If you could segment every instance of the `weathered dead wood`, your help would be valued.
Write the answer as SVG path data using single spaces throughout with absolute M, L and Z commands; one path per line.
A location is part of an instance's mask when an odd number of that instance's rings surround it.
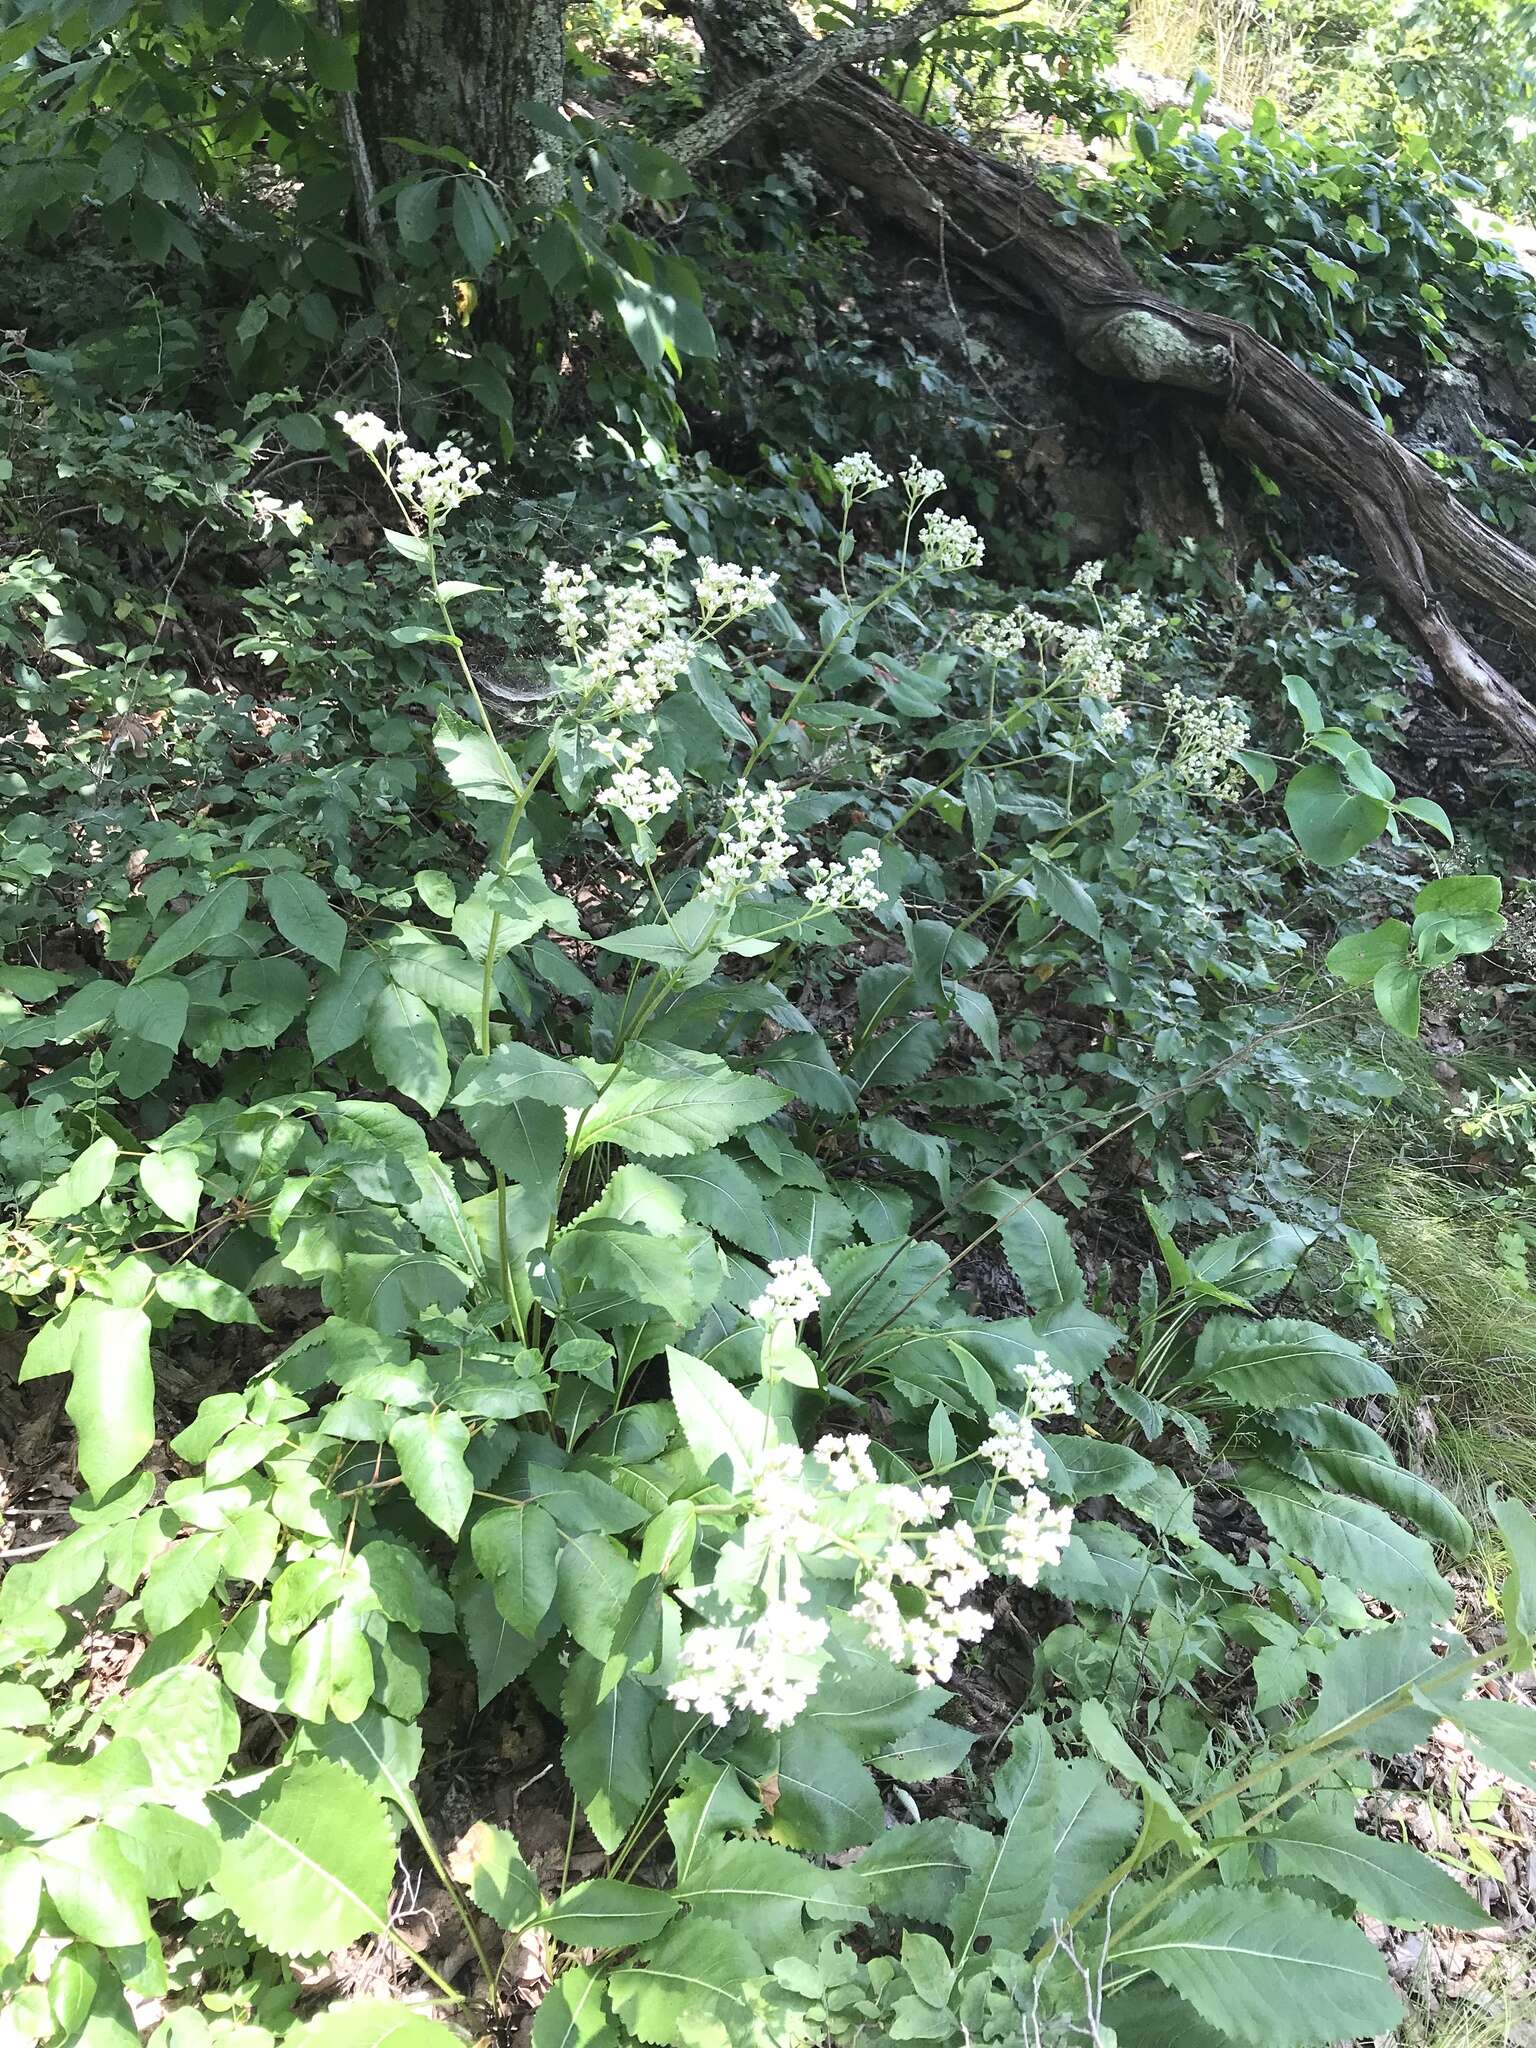
M 775 116 L 774 139 L 805 152 L 829 175 L 859 190 L 866 206 L 929 245 L 950 268 L 975 273 L 994 292 L 1048 310 L 1084 367 L 1109 377 L 1174 388 L 1208 401 L 1212 430 L 1230 447 L 1268 472 L 1327 491 L 1344 507 L 1387 590 L 1448 690 L 1536 761 L 1536 708 L 1478 652 L 1446 610 L 1442 592 L 1453 591 L 1536 642 L 1536 559 L 1475 516 L 1425 463 L 1250 328 L 1218 315 L 1182 308 L 1140 282 L 1111 230 L 1093 223 L 1063 224 L 1059 200 L 1023 168 L 992 158 L 914 119 L 873 85 L 834 70 Z M 785 69 L 808 40 L 778 0 L 717 0 L 699 19 L 717 76 L 732 102 L 761 67 L 761 38 L 771 32 Z

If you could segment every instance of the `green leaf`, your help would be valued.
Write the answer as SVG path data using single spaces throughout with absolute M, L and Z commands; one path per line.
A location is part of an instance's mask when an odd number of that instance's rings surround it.
M 435 1117 L 447 1099 L 450 1083 L 449 1064 L 441 1031 L 431 1010 L 420 997 L 395 983 L 387 983 L 377 996 L 367 1022 L 367 1049 L 386 1082 Z
M 471 1531 L 471 1549 L 475 1563 L 491 1582 L 497 1609 L 519 1633 L 532 1637 L 554 1603 L 561 1536 L 558 1525 L 545 1508 L 533 1501 L 495 1509 L 477 1520 Z
M 39 1332 L 28 1349 L 20 1375 L 23 1380 L 69 1370 L 74 1381 L 65 1408 L 77 1431 L 80 1472 L 88 1489 L 100 1498 L 139 1463 L 154 1443 L 154 1380 L 149 1351 L 150 1321 L 142 1309 L 116 1306 L 93 1296 L 81 1296 Z
M 1083 1703 L 1080 1713 L 1082 1735 L 1100 1759 L 1115 1772 L 1142 1792 L 1147 1820 L 1163 1841 L 1175 1843 L 1186 1856 L 1199 1856 L 1203 1850 L 1199 1835 L 1185 1818 L 1173 1796 L 1140 1759 L 1116 1727 L 1102 1701 L 1091 1698 Z
M 207 1667 L 188 1665 L 165 1670 L 108 1703 L 105 1714 L 119 1737 L 140 1743 L 156 1790 L 169 1798 L 199 1795 L 218 1782 L 240 1742 L 239 1719 L 222 1681 Z
M 189 993 L 185 982 L 165 977 L 145 983 L 132 983 L 121 992 L 115 1009 L 114 1022 L 118 1033 L 174 1051 L 180 1044 L 185 1030 L 189 1007 Z
M 1370 930 L 1347 935 L 1331 947 L 1324 961 L 1328 971 L 1353 988 L 1368 985 L 1384 967 L 1409 958 L 1411 939 L 1410 928 L 1399 919 L 1388 919 Z
M 452 1539 L 458 1536 L 473 1495 L 473 1480 L 465 1457 L 470 1439 L 468 1427 L 451 1409 L 403 1416 L 390 1428 L 389 1443 L 399 1462 L 404 1483 L 413 1501 L 424 1515 Z
M 1413 1703 L 1419 1691 L 1432 1684 L 1443 1663 L 1426 1636 L 1404 1621 L 1354 1636 L 1333 1645 L 1323 1657 L 1318 1705 L 1306 1728 L 1309 1741 L 1364 1717 L 1375 1716 L 1357 1736 L 1342 1739 L 1386 1757 L 1414 1748 L 1428 1735 L 1441 1710 L 1429 1714 Z M 1391 1699 L 1399 1702 L 1386 1714 L 1379 1711 Z
M 603 1143 L 640 1156 L 681 1157 L 707 1150 L 744 1127 L 768 1117 L 791 1098 L 788 1090 L 756 1077 L 738 1073 L 717 1056 L 680 1049 L 633 1046 L 617 1071 L 585 1060 L 576 1063 L 604 1093 L 582 1121 L 571 1148 L 578 1156 Z
M 540 1925 L 562 1943 L 574 1948 L 627 1948 L 655 1936 L 680 1911 L 680 1901 L 652 1887 L 599 1877 L 575 1885 L 542 1913 Z
M 882 1802 L 873 1777 L 849 1742 L 817 1720 L 806 1719 L 763 1739 L 763 1753 L 768 1760 L 761 1775 L 775 1775 L 780 1792 L 768 1830 L 783 1845 L 823 1857 L 876 1841 L 884 1825 Z
M 636 1958 L 634 1966 L 612 1970 L 607 1978 L 608 1997 L 615 2015 L 637 2039 L 656 2048 L 703 2048 L 704 2043 L 744 2041 L 750 2029 L 751 2009 L 742 1994 L 744 1985 L 762 1979 L 764 1968 L 753 1946 L 731 1926 L 692 1914 Z
M 1401 1529 L 1388 1515 L 1372 1505 L 1316 1489 L 1288 1475 L 1258 1464 L 1241 1469 L 1238 1483 L 1277 1542 L 1343 1580 L 1358 1593 L 1390 1603 L 1408 1620 L 1439 1620 L 1451 1611 L 1455 1596 L 1434 1568 L 1433 1553 L 1423 1539 Z
M 606 1658 L 612 1649 L 616 1628 L 638 1580 L 638 1569 L 623 1546 L 597 1530 L 584 1528 L 567 1535 L 559 1553 L 557 1577 L 557 1605 L 562 1622 L 582 1648 L 595 1657 Z
M 748 1491 L 753 1471 L 765 1451 L 776 1446 L 780 1437 L 770 1417 L 747 1401 L 740 1391 L 705 1362 L 679 1350 L 667 1350 L 672 1398 L 682 1430 L 702 1473 L 709 1475 L 720 1463 L 726 1467 L 732 1492 Z
M 1073 1758 L 1060 1766 L 1054 1834 L 1054 1862 L 1050 1895 L 1042 1917 L 1046 1922 L 1063 1918 L 1122 1861 L 1140 1834 L 1140 1817 L 1135 1806 L 1110 1786 L 1103 1769 L 1093 1758 Z
M 1381 968 L 1373 980 L 1373 995 L 1378 1012 L 1389 1026 L 1400 1035 L 1411 1040 L 1417 1040 L 1421 1021 L 1422 975 L 1412 963 L 1393 961 Z
M 1049 1735 L 1040 1717 L 1031 1714 L 1021 1719 L 1013 1732 L 1010 1755 L 989 1787 L 989 1804 L 1002 1825 L 1001 1832 L 989 1840 L 989 1854 L 975 1870 L 950 1909 L 947 1922 L 954 1936 L 957 1961 L 971 1952 L 980 1937 L 993 1947 L 1023 1953 L 1040 1923 L 1051 1883 L 1052 1859 L 1049 1848 L 1056 1815 L 1059 1786 L 1057 1758 Z
M 812 1107 L 833 1114 L 849 1114 L 855 1108 L 857 1099 L 854 1089 L 841 1073 L 822 1037 L 814 1032 L 794 1032 L 777 1039 L 758 1059 L 758 1065 L 769 1077 Z
M 453 786 L 468 798 L 511 806 L 519 794 L 518 783 L 504 754 L 482 730 L 458 726 L 443 718 L 434 730 L 433 745 Z
M 1031 876 L 1040 895 L 1054 916 L 1089 938 L 1097 938 L 1102 928 L 1101 914 L 1091 893 L 1081 881 L 1044 859 L 1036 858 Z
M 148 1151 L 139 1163 L 138 1177 L 146 1195 L 164 1214 L 187 1229 L 195 1226 L 202 1197 L 203 1185 L 196 1153 L 189 1149 L 173 1147 L 163 1151 Z
M 1402 2016 L 1402 2006 L 1390 1985 L 1382 1959 L 1357 1927 L 1302 1899 L 1249 1887 L 1202 1891 L 1177 1903 L 1167 1914 L 1110 1946 L 1114 1967 L 1151 1971 L 1214 2027 L 1248 2048 L 1290 2048 L 1290 2044 L 1333 2041 L 1390 2033 Z
M 1398 1465 L 1388 1444 L 1369 1426 L 1338 1409 L 1316 1409 L 1307 1417 L 1304 1438 L 1308 1463 L 1319 1477 L 1342 1492 L 1352 1493 L 1417 1525 L 1424 1534 L 1460 1559 L 1468 1555 L 1475 1539 L 1471 1525 L 1455 1506 L 1426 1481 Z
M 1445 1702 L 1416 1690 L 1415 1699 L 1425 1707 L 1434 1706 L 1466 1736 L 1476 1756 L 1488 1770 L 1506 1776 L 1529 1788 L 1536 1789 L 1536 1713 L 1522 1701 L 1464 1700 Z
M 287 1956 L 329 1955 L 364 1933 L 383 1936 L 395 1863 L 395 1845 L 387 1814 L 377 1795 L 347 1766 L 317 1756 L 273 1770 L 255 1791 L 238 1797 L 216 1789 L 208 1797 L 223 1844 L 214 1885 L 248 1935 L 268 1948 Z
M 312 1054 L 317 1063 L 333 1058 L 365 1036 L 373 1010 L 385 988 L 384 974 L 370 951 L 357 950 L 344 954 L 336 976 L 322 981 L 306 1016 L 306 1033 Z
M 977 1189 L 967 1205 L 998 1221 L 998 1233 L 1008 1264 L 1034 1308 L 1047 1311 L 1083 1301 L 1085 1283 L 1062 1218 L 1041 1202 L 993 1184 Z
M 133 981 L 140 984 L 171 967 L 194 952 L 206 951 L 210 946 L 234 933 L 244 920 L 249 903 L 249 885 L 242 880 L 224 880 L 176 920 L 151 946 L 136 968 Z
M 301 952 L 339 975 L 347 936 L 347 923 L 332 907 L 324 891 L 311 877 L 283 869 L 264 878 L 262 891 L 266 906 L 279 933 Z
M 43 1885 L 62 1922 L 71 1932 L 102 1947 L 129 1947 L 152 1938 L 144 1882 L 114 1829 L 98 1824 L 87 1824 L 55 1838 L 38 1852 Z
M 1426 797 L 1409 797 L 1399 801 L 1395 807 L 1398 812 L 1428 825 L 1443 837 L 1448 845 L 1454 845 L 1455 835 L 1449 817 L 1441 805 Z
M 1315 763 L 1300 770 L 1289 783 L 1284 801 L 1287 818 L 1304 854 L 1322 868 L 1335 867 L 1354 857 L 1376 838 L 1386 826 L 1391 811 L 1384 800 L 1352 790 L 1331 763 Z
M 203 1269 L 186 1263 L 161 1271 L 155 1277 L 155 1292 L 159 1299 L 178 1309 L 195 1311 L 209 1320 L 223 1324 L 240 1323 L 260 1328 L 260 1319 L 246 1296 L 229 1284 Z
M 1275 1318 L 1262 1322 L 1236 1315 L 1216 1315 L 1205 1326 L 1196 1345 L 1193 1368 L 1179 1385 L 1207 1385 L 1242 1407 L 1264 1409 L 1394 1394 L 1394 1381 L 1352 1341 L 1319 1324 L 1299 1319 Z
M 1445 1927 L 1474 1932 L 1494 1924 L 1447 1871 L 1415 1848 L 1362 1832 L 1349 1819 L 1315 1810 L 1302 1812 L 1257 1839 L 1254 1846 L 1271 1858 L 1279 1875 L 1319 1878 L 1349 1903 L 1350 1912 L 1362 1912 L 1398 1927 Z
M 479 1821 L 456 1844 L 450 1867 L 455 1880 L 467 1890 L 475 1905 L 505 1931 L 520 1930 L 538 1915 L 542 1904 L 539 1883 L 523 1857 L 513 1835 L 504 1830 Z
M 1509 1557 L 1509 1566 L 1500 1595 L 1500 1609 L 1508 1634 L 1526 1645 L 1526 1662 L 1530 1655 L 1529 1646 L 1536 1641 L 1536 1521 L 1523 1503 L 1491 1494 L 1490 1502 Z
M 802 1942 L 805 1916 L 816 1922 L 839 1928 L 866 1921 L 860 1880 L 852 1870 L 827 1870 L 782 1847 L 763 1841 L 724 1841 L 716 1839 L 692 1860 L 687 1876 L 677 1878 L 676 1897 L 695 1912 L 737 1928 L 766 1957 L 793 1952 Z
M 63 1220 L 96 1206 L 111 1180 L 120 1150 L 112 1138 L 104 1136 L 97 1139 L 76 1157 L 66 1172 L 35 1199 L 27 1213 L 27 1221 Z
M 350 1999 L 333 2007 L 329 2011 L 288 2029 L 284 2035 L 285 2048 L 463 2048 L 461 2037 L 446 2025 L 395 2000 Z
M 565 1969 L 546 1992 L 535 2015 L 531 2038 L 532 2048 L 623 2048 L 619 2034 L 607 2024 L 604 1990 L 606 1977 L 580 1965 Z
M 573 1668 L 561 1701 L 567 1730 L 561 1753 L 565 1773 L 601 1846 L 612 1854 L 649 1800 L 655 1782 L 650 1752 L 650 1734 L 657 1699 L 632 1678 L 624 1677 L 598 1700 L 603 1668 L 592 1656 L 583 1656 Z
M 897 1918 L 946 1925 L 956 1895 L 978 1869 L 995 1856 L 995 1839 L 980 1829 L 946 1817 L 888 1829 L 864 1852 L 853 1868 L 869 1902 Z

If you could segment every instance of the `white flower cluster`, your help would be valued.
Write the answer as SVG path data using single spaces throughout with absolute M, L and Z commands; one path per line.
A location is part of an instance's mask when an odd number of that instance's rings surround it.
M 405 439 L 403 432 L 390 429 L 379 416 L 371 412 L 350 414 L 344 410 L 337 410 L 333 416 L 343 433 L 364 453 L 374 457 L 403 443 Z
M 816 1312 L 820 1302 L 831 1292 L 828 1284 L 810 1257 L 802 1256 L 772 1260 L 769 1270 L 771 1277 L 767 1288 L 750 1304 L 747 1312 L 753 1319 L 770 1324 L 787 1321 L 798 1324 Z
M 828 1622 L 805 1613 L 797 1603 L 772 1600 L 756 1618 L 732 1624 L 694 1628 L 682 1638 L 679 1676 L 668 1688 L 669 1698 L 683 1711 L 703 1714 L 722 1727 L 739 1711 L 759 1713 L 768 1729 L 778 1729 L 794 1721 L 808 1703 L 819 1677 Z
M 963 517 L 934 508 L 925 515 L 920 531 L 920 540 L 924 562 L 942 571 L 955 571 L 979 567 L 984 557 L 984 543 L 972 523 Z
M 894 1662 L 910 1667 L 921 1686 L 944 1682 L 951 1676 L 961 1646 L 979 1641 L 990 1629 L 993 1617 L 984 1610 L 964 1603 L 990 1576 L 970 1526 L 956 1523 L 926 1532 L 918 1544 L 900 1536 L 885 1547 L 874 1569 L 864 1577 L 852 1613 L 878 1649 Z M 907 1589 L 909 1601 L 904 1606 L 897 1589 Z
M 944 473 L 936 468 L 925 466 L 914 456 L 901 476 L 901 480 L 911 504 L 915 505 L 944 491 L 947 487 L 947 479 Z
M 742 781 L 730 801 L 719 840 L 700 881 L 703 894 L 722 902 L 741 894 L 783 884 L 795 850 L 783 827 L 789 792 L 778 783 L 768 782 L 755 791 Z
M 1249 744 L 1248 714 L 1236 699 L 1225 695 L 1212 700 L 1191 697 L 1176 686 L 1167 693 L 1166 707 L 1177 738 L 1172 772 L 1191 790 L 1211 797 L 1213 801 L 1233 801 L 1242 793 L 1245 777 L 1234 755 Z
M 545 606 L 572 655 L 581 661 L 585 691 L 603 694 L 614 717 L 648 717 L 664 694 L 671 690 L 693 654 L 692 644 L 673 628 L 672 608 L 665 593 L 640 582 L 604 587 L 589 568 L 572 569 L 551 562 L 544 567 L 542 588 Z
M 394 461 L 394 485 L 400 497 L 431 528 L 473 496 L 481 495 L 480 477 L 488 472 L 489 464 L 472 462 L 455 443 L 443 441 L 431 452 L 407 446 L 399 448 Z
M 614 763 L 617 771 L 610 782 L 597 793 L 596 801 L 622 813 L 640 831 L 673 805 L 681 795 L 681 784 L 669 769 L 648 770 L 642 764 L 650 752 L 649 740 L 625 741 L 617 730 L 594 743 L 594 750 Z
M 857 853 L 851 861 L 826 864 L 814 858 L 807 863 L 807 870 L 811 878 L 804 887 L 805 899 L 815 908 L 834 912 L 851 909 L 874 913 L 888 901 L 886 893 L 877 887 L 874 880 L 881 866 L 881 855 L 878 847 L 868 847 Z
M 888 487 L 892 480 L 868 451 L 858 451 L 845 456 L 833 465 L 831 473 L 834 481 L 846 501 L 850 502 Z
M 281 526 L 293 537 L 312 523 L 311 516 L 300 500 L 285 503 L 272 494 L 260 491 L 251 492 L 251 500 L 253 521 L 261 537 L 265 538 L 271 535 L 275 527 Z
M 964 628 L 967 642 L 993 661 L 1015 658 L 1029 646 L 1055 658 L 1059 678 L 1104 708 L 1097 719 L 1100 732 L 1113 738 L 1128 730 L 1129 719 L 1118 703 L 1130 669 L 1145 658 L 1151 646 L 1152 627 L 1141 599 L 1132 593 L 1103 608 L 1097 624 L 1079 625 L 1021 607 L 1010 613 L 977 615 Z M 1077 586 L 1092 589 L 1099 580 L 1103 564 L 1086 564 L 1072 580 Z
M 684 550 L 680 544 L 669 535 L 656 535 L 645 543 L 645 553 L 651 560 L 664 568 L 671 566 L 683 558 Z
M 740 618 L 777 603 L 777 575 L 720 562 L 710 557 L 702 557 L 694 587 L 695 598 L 703 625 L 716 630 Z
M 1005 1521 L 999 1548 L 1000 1561 L 1008 1574 L 1030 1588 L 1037 1584 L 1042 1570 L 1061 1561 L 1071 1537 L 1072 1513 L 1070 1506 L 1055 1506 L 1039 1488 L 1030 1487 Z
M 410 447 L 403 432 L 389 428 L 379 416 L 370 412 L 352 414 L 340 409 L 333 416 L 344 434 L 385 472 L 401 502 L 431 528 L 473 496 L 482 494 L 479 478 L 486 473 L 489 465 L 473 463 L 454 442 L 442 441 L 434 452 Z
M 992 1416 L 990 1423 L 992 1435 L 980 1445 L 978 1455 L 997 1469 L 1001 1476 L 1020 1488 L 1041 1485 L 1047 1476 L 1046 1462 L 1032 1423 L 1026 1417 L 1010 1415 L 1000 1411 Z
M 1042 1350 L 1036 1350 L 1031 1360 L 1016 1367 L 1017 1376 L 1025 1383 L 1027 1401 L 1031 1415 L 1038 1418 L 1068 1415 L 1074 1411 L 1073 1387 L 1069 1375 L 1052 1366 L 1048 1354 Z

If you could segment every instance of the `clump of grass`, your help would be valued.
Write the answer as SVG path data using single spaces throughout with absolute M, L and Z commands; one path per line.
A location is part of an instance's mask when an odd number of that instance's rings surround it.
M 1341 1204 L 1350 1223 L 1373 1237 L 1396 1287 L 1402 1290 L 1397 1369 L 1408 1402 L 1403 1426 L 1415 1437 L 1418 1457 L 1451 1491 L 1476 1504 L 1491 1482 L 1529 1497 L 1536 1488 L 1536 1298 L 1505 1248 L 1523 1207 L 1526 1219 L 1536 1221 L 1536 1200 L 1507 1189 L 1493 1195 L 1472 1185 L 1453 1164 L 1358 1159 L 1345 1181 Z

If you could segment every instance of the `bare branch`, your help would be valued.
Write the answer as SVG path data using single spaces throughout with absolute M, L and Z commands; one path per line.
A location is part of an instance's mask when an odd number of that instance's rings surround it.
M 664 143 L 669 153 L 688 166 L 715 153 L 742 129 L 814 87 L 832 70 L 884 58 L 966 11 L 970 0 L 922 0 L 900 16 L 869 24 L 854 23 L 808 45 L 782 69 L 752 79 L 725 92 L 704 113 Z

